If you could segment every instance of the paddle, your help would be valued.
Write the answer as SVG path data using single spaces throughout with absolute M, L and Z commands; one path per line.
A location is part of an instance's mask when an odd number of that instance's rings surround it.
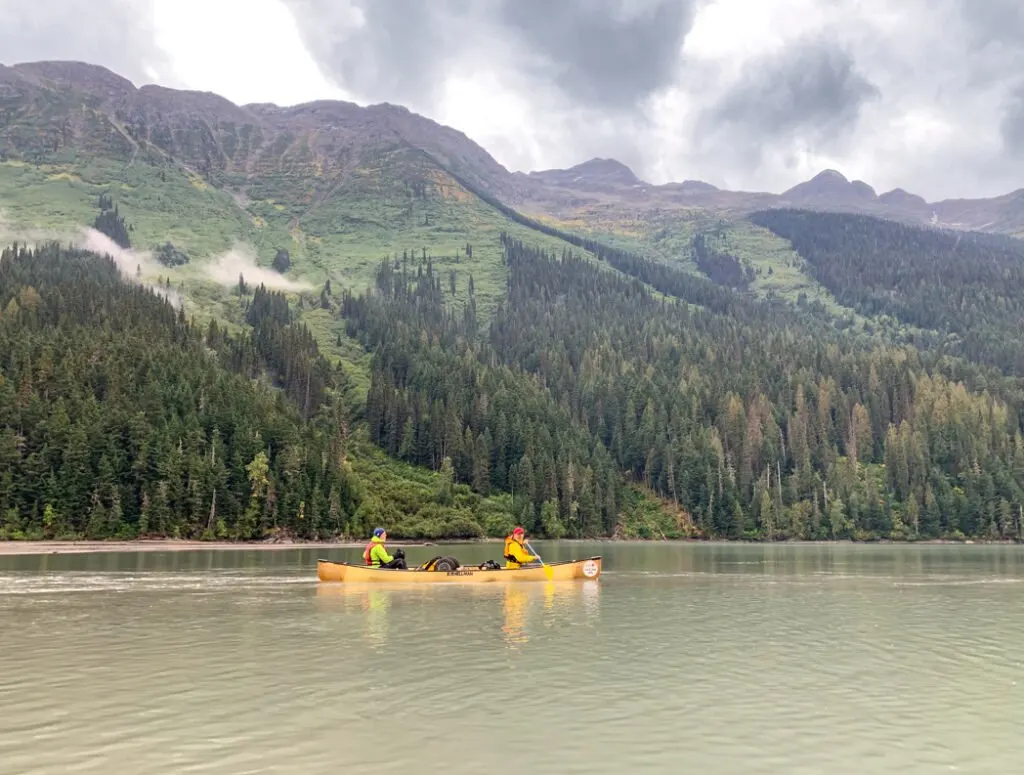
M 543 560 L 528 541 L 526 545 L 531 554 L 535 556 L 537 560 L 541 562 L 546 577 L 548 581 L 553 580 L 553 570 L 549 565 L 545 564 Z

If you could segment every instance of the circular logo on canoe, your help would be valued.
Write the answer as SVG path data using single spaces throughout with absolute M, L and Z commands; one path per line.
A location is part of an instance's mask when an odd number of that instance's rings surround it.
M 585 577 L 590 578 L 597 577 L 599 570 L 597 563 L 592 560 L 587 560 L 583 565 L 582 570 Z

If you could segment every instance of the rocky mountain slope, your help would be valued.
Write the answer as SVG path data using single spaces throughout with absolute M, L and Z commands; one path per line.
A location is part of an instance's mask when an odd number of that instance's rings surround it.
M 102 67 L 72 62 L 40 62 L 0 68 L 0 98 L 4 107 L 3 142 L 5 155 L 30 159 L 57 154 L 66 149 L 104 151 L 121 156 L 140 152 L 171 156 L 211 179 L 241 181 L 276 167 L 322 179 L 345 173 L 367 156 L 404 146 L 425 151 L 470 181 L 506 198 L 516 198 L 509 173 L 462 133 L 416 115 L 403 108 L 385 104 L 363 108 L 348 102 L 326 101 L 285 108 L 264 104 L 238 106 L 212 93 L 177 91 L 149 84 L 139 88 Z M 28 126 L 36 127 L 36 132 L 18 131 Z
M 363 106 L 337 101 L 320 101 L 287 108 L 264 104 L 238 106 L 214 94 L 173 90 L 151 85 L 139 87 L 101 67 L 72 62 L 38 62 L 0 68 L 0 159 L 42 163 L 87 153 L 135 162 L 141 156 L 155 165 L 173 160 L 204 180 L 253 199 L 261 197 L 261 178 L 288 176 L 294 199 L 314 207 L 345 181 L 396 154 L 420 159 L 420 170 L 402 174 L 409 186 L 422 186 L 425 180 L 452 177 L 462 186 L 527 211 L 568 219 L 596 206 L 610 213 L 679 208 L 736 214 L 777 206 L 866 213 L 908 222 L 1011 234 L 1024 233 L 1024 189 L 989 199 L 957 199 L 930 203 L 899 188 L 879 195 L 863 181 L 851 181 L 831 169 L 780 194 L 721 190 L 700 181 L 652 185 L 638 178 L 628 167 L 613 159 L 592 159 L 569 169 L 511 173 L 463 133 L 391 104 Z

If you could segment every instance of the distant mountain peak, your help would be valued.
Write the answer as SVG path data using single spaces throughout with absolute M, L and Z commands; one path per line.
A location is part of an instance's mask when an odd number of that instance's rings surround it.
M 105 67 L 80 61 L 51 61 L 46 60 L 15 64 L 10 69 L 32 82 L 48 81 L 61 87 L 85 86 L 97 94 L 113 98 L 136 91 L 136 87 L 130 80 L 121 76 Z
M 850 186 L 867 198 L 872 199 L 878 197 L 872 186 L 863 181 L 858 179 L 851 182 Z
M 597 188 L 648 185 L 636 176 L 628 166 L 614 159 L 595 157 L 567 169 L 554 169 L 530 172 L 529 177 L 550 185 L 569 187 Z
M 683 190 L 702 192 L 716 192 L 720 190 L 719 188 L 711 184 L 701 180 L 686 179 L 680 184 Z
M 871 186 L 861 180 L 849 181 L 839 170 L 827 169 L 820 172 L 811 179 L 792 187 L 781 195 L 781 199 L 800 204 L 829 205 L 852 204 L 877 200 L 877 195 Z
M 908 192 L 902 188 L 896 188 L 892 190 L 884 193 L 879 196 L 879 201 L 887 206 L 900 207 L 924 208 L 928 206 L 925 199 L 917 195 Z
M 577 165 L 570 169 L 577 171 L 582 171 L 597 172 L 605 174 L 612 174 L 624 176 L 634 180 L 638 180 L 632 170 L 626 165 L 613 158 L 607 158 L 595 157 Z
M 822 171 L 812 178 L 810 182 L 818 181 L 821 182 L 832 181 L 846 183 L 850 181 L 841 173 L 837 170 L 829 168 Z

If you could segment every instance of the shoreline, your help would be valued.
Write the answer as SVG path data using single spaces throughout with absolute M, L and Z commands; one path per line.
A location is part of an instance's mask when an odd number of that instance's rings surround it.
M 0 541 L 0 556 L 121 552 L 237 551 L 248 550 L 267 551 L 316 548 L 320 549 L 363 548 L 367 542 L 349 541 L 290 541 L 286 542 L 254 541 L 208 541 L 169 539 L 140 539 L 124 541 L 59 541 Z M 413 547 L 452 544 L 495 543 L 502 539 L 478 539 L 470 541 L 388 541 L 396 546 Z
M 364 541 L 251 541 L 207 541 L 172 539 L 139 539 L 127 541 L 0 541 L 0 556 L 126 552 L 238 551 L 248 550 L 263 551 L 275 551 L 301 549 L 333 549 L 364 548 Z M 1019 541 L 1007 539 L 992 540 L 986 539 L 933 539 L 914 541 L 896 541 L 892 540 L 856 541 L 851 540 L 821 541 L 808 540 L 762 541 L 695 539 L 620 539 L 605 537 L 592 539 L 559 539 L 558 543 L 661 544 L 700 544 L 721 546 L 740 545 L 801 546 L 880 545 L 906 546 L 919 545 L 976 545 L 981 546 L 1004 545 L 1019 545 Z M 401 547 L 452 546 L 501 543 L 500 537 L 462 540 L 407 541 L 397 540 L 387 542 Z

